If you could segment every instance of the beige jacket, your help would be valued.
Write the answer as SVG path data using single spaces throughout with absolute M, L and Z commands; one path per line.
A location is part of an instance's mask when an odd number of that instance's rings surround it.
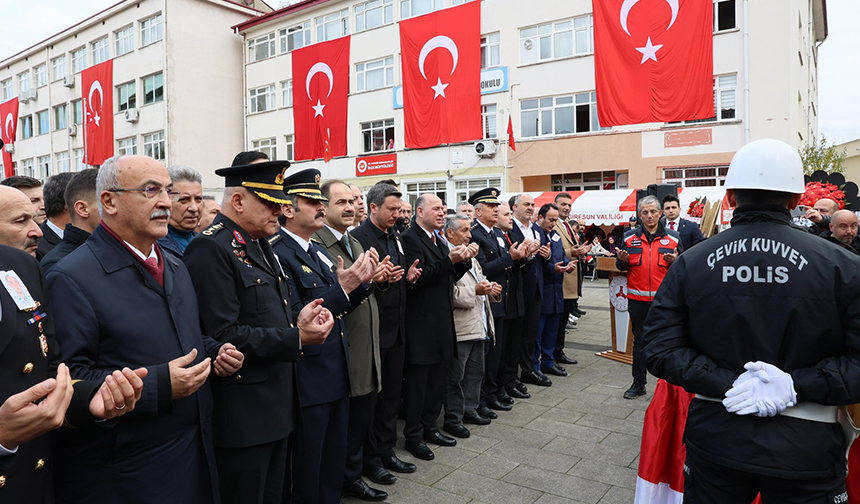
M 491 311 L 490 302 L 501 302 L 501 296 L 491 299 L 490 295 L 480 296 L 476 295 L 475 287 L 484 276 L 479 263 L 473 257 L 472 261 L 472 269 L 454 284 L 454 311 L 453 315 L 458 342 L 481 340 L 488 336 L 495 341 L 493 316 Z M 483 321 L 484 313 L 486 313 L 487 323 L 487 334 L 485 335 Z
M 566 227 L 560 218 L 554 228 L 558 233 L 561 238 L 562 243 L 566 256 L 572 260 L 574 259 L 571 253 L 571 248 L 578 244 L 567 231 Z M 578 299 L 578 288 L 579 274 L 568 274 L 564 275 L 563 286 L 563 295 L 564 299 Z

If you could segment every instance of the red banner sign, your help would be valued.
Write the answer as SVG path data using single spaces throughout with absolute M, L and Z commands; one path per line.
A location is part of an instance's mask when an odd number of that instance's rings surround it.
M 397 154 L 388 154 L 379 156 L 365 157 L 360 157 L 356 158 L 356 177 L 390 174 L 396 174 Z

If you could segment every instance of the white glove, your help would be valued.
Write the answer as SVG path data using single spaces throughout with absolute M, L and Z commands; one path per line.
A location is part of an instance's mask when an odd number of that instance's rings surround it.
M 735 381 L 732 388 L 726 394 L 723 404 L 729 412 L 745 415 L 753 413 L 760 417 L 768 417 L 773 416 L 796 404 L 796 393 L 793 386 L 793 380 L 789 374 L 768 363 L 758 361 L 745 364 L 746 372 L 739 376 Z

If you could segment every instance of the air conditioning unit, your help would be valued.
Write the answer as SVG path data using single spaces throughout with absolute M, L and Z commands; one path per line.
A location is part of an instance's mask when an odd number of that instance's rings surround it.
M 134 108 L 130 108 L 125 111 L 125 118 L 126 122 L 133 123 L 138 122 L 139 117 L 139 113 L 138 109 Z
M 29 92 L 24 92 L 19 95 L 19 103 L 28 103 L 30 100 L 29 96 Z
M 15 151 L 14 144 L 5 144 L 4 148 L 6 152 L 10 154 L 14 154 Z
M 477 156 L 484 157 L 491 157 L 495 155 L 497 148 L 495 142 L 491 141 L 480 141 L 474 143 L 474 151 Z
M 38 97 L 38 91 L 35 89 L 30 89 L 28 95 L 30 100 L 32 101 L 36 101 Z
M 63 86 L 69 88 L 73 88 L 75 85 L 75 77 L 72 75 L 67 75 L 63 77 Z
M 77 125 L 75 124 L 71 124 L 68 128 L 68 132 L 69 136 L 73 137 L 77 135 Z

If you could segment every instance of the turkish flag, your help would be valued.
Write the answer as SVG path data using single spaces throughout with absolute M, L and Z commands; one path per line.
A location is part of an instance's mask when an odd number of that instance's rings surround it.
M 294 94 L 293 105 L 295 140 L 295 157 L 297 161 L 323 158 L 328 162 L 333 156 L 347 156 L 347 113 L 348 109 L 350 37 L 346 36 L 331 41 L 323 42 L 301 48 L 292 52 L 292 62 Z
M 410 148 L 424 148 L 446 143 L 464 142 L 482 138 L 480 84 L 480 0 L 400 21 L 405 132 L 405 147 Z
M 14 143 L 16 134 L 19 104 L 18 97 L 14 97 L 0 104 L 0 124 L 2 124 L 2 130 L 0 130 L 0 137 L 5 144 L 9 145 Z M 3 162 L 5 170 L 5 179 L 15 175 L 12 162 L 12 155 L 6 152 L 5 147 L 3 149 Z
M 508 144 L 511 149 L 515 152 L 516 150 L 514 132 L 512 123 L 512 119 L 509 115 L 509 122 L 507 131 L 508 139 Z
M 703 119 L 714 117 L 713 84 L 713 2 L 709 0 L 593 0 L 595 51 L 595 71 L 599 121 L 604 126 Z
M 81 75 L 83 98 L 83 105 L 85 116 L 85 150 L 84 163 L 91 165 L 100 165 L 107 159 L 113 156 L 114 150 L 114 119 L 112 95 L 113 89 L 113 60 L 109 60 L 82 71 Z

